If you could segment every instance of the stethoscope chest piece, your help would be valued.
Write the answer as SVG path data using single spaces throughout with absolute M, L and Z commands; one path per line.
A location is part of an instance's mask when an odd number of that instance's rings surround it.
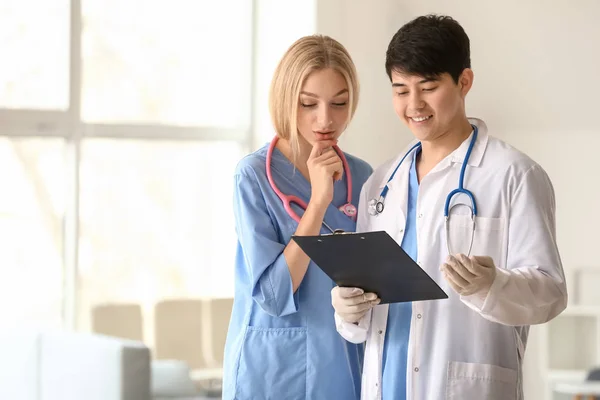
M 384 208 L 384 204 L 381 197 L 378 199 L 372 199 L 370 200 L 368 205 L 369 209 L 369 214 L 373 216 L 375 216 L 383 212 Z
M 357 211 L 356 207 L 352 204 L 348 203 L 340 207 L 340 211 L 344 213 L 347 216 L 354 220 L 356 219 Z

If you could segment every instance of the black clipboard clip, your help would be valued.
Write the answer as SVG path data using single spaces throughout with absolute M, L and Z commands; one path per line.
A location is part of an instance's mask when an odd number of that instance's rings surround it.
M 340 235 L 349 234 L 353 234 L 356 232 L 347 232 L 341 229 L 335 229 L 332 233 L 328 234 L 321 235 L 324 236 Z

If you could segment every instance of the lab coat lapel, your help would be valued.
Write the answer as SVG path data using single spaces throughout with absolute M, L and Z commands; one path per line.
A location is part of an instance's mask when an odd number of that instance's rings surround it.
M 387 183 L 388 187 L 388 192 L 385 201 L 385 208 L 381 215 L 373 217 L 380 220 L 374 226 L 385 229 L 397 242 L 401 243 L 406 222 L 408 199 L 409 172 L 412 161 L 412 152 L 404 160 L 391 181 Z M 384 188 L 389 177 L 400 161 L 400 157 L 397 162 L 393 164 L 388 174 L 386 174 L 386 180 L 380 184 L 380 191 Z
M 473 167 L 478 167 L 480 164 L 487 147 L 488 137 L 487 127 L 483 121 L 476 118 L 469 118 L 469 122 L 478 128 L 478 133 L 477 138 L 468 161 L 468 166 Z M 430 172 L 430 174 L 434 174 L 443 171 L 451 166 L 455 163 L 463 163 L 473 135 L 472 133 L 459 147 L 433 168 Z
M 393 238 L 399 243 L 401 243 L 406 223 L 408 200 L 409 176 L 410 167 L 412 160 L 410 155 L 404 161 L 395 176 L 388 186 L 389 187 L 388 196 L 386 207 L 392 207 L 392 210 L 390 210 L 391 220 L 386 221 L 386 225 L 394 227 L 393 232 L 394 233 Z

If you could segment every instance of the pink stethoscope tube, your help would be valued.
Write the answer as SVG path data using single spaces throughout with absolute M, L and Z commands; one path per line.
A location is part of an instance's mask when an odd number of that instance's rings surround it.
M 267 152 L 266 163 L 266 169 L 267 177 L 271 187 L 283 203 L 285 209 L 289 216 L 299 223 L 300 222 L 300 218 L 294 211 L 291 206 L 292 203 L 295 203 L 303 209 L 306 210 L 307 204 L 301 199 L 296 196 L 290 195 L 286 195 L 279 190 L 273 179 L 271 171 L 271 165 L 272 153 L 278 140 L 278 137 L 274 137 Z M 347 203 L 338 208 L 339 210 L 355 221 L 357 212 L 356 207 L 351 203 L 352 195 L 352 179 L 350 169 L 346 159 L 342 151 L 336 146 L 333 147 L 341 159 L 346 176 L 347 186 Z

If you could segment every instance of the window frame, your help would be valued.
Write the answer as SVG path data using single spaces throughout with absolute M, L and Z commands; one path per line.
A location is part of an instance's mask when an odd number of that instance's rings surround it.
M 82 54 L 82 0 L 70 0 L 69 32 L 69 106 L 67 110 L 12 109 L 0 107 L 0 119 L 4 128 L 0 132 L 0 137 L 16 138 L 21 137 L 50 138 L 63 138 L 66 145 L 67 202 L 63 224 L 63 246 L 62 327 L 69 329 L 77 329 L 78 325 L 79 288 L 77 283 L 79 270 L 79 252 L 80 174 L 82 142 L 89 138 L 102 138 L 149 140 L 232 141 L 238 143 L 245 152 L 252 148 L 255 119 L 254 99 L 256 92 L 255 85 L 257 21 L 257 0 L 252 0 L 250 17 L 251 31 L 250 72 L 252 78 L 250 84 L 250 96 L 248 100 L 249 122 L 248 126 L 243 128 L 197 127 L 185 127 L 163 124 L 128 124 L 88 123 L 81 120 Z

